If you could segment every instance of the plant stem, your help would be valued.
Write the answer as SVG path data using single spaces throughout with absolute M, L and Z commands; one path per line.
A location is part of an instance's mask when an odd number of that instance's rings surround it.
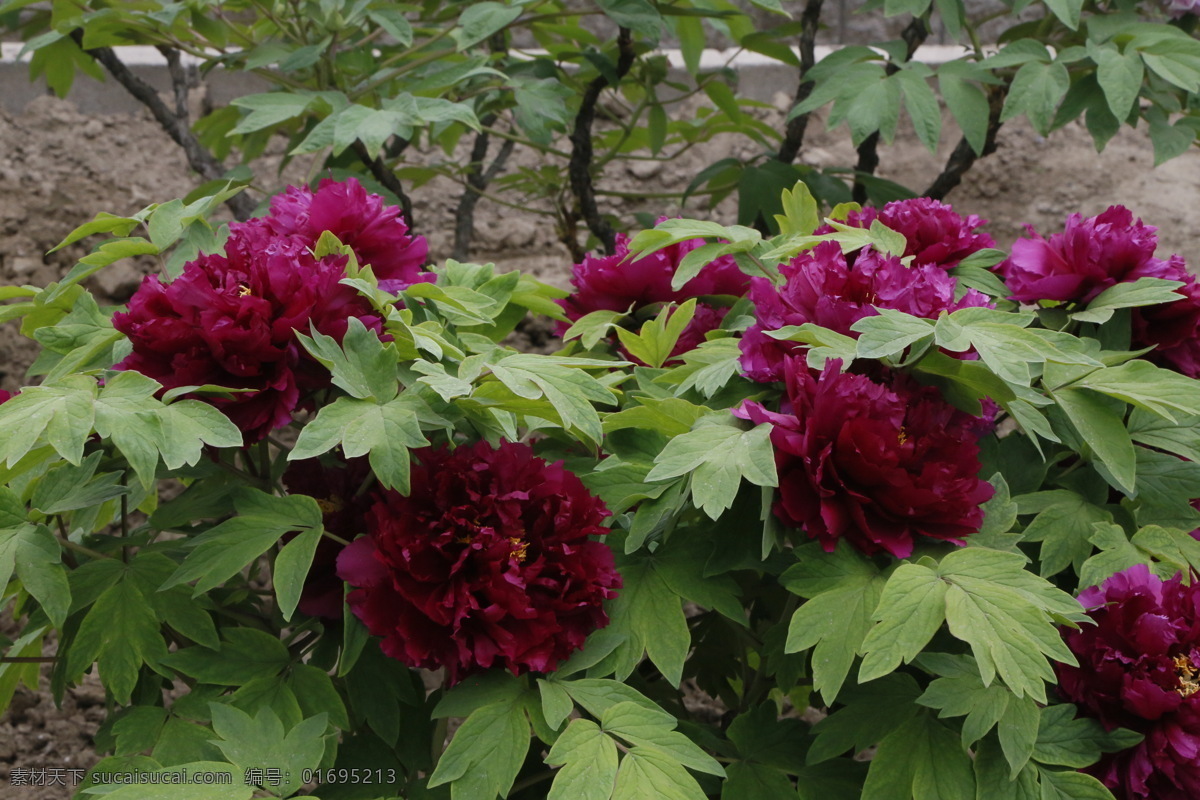
M 183 114 L 173 112 L 161 98 L 155 89 L 132 72 L 108 46 L 83 50 L 107 70 L 120 85 L 146 107 L 165 131 L 184 151 L 190 166 L 206 180 L 219 180 L 225 172 L 223 165 L 201 144 L 192 131 L 186 113 L 186 102 L 182 106 Z M 228 199 L 226 203 L 237 219 L 244 221 L 250 217 L 255 207 L 254 202 L 242 192 Z M 177 83 L 184 74 L 179 64 L 178 52 L 170 48 L 159 48 L 167 59 L 173 82 Z M 69 35 L 83 49 L 83 31 L 77 28 Z M 181 91 L 186 101 L 186 83 L 181 90 L 177 85 L 175 90 L 177 101 Z
M 434 730 L 431 742 L 431 747 L 432 767 L 435 769 L 445 749 L 445 742 L 448 725 L 448 717 L 441 717 L 435 723 Z
M 616 248 L 615 233 L 608 221 L 601 215 L 597 203 L 592 173 L 594 151 L 592 139 L 592 127 L 599 98 L 603 90 L 610 85 L 607 77 L 599 74 L 588 86 L 583 96 L 571 135 L 572 153 L 568 168 L 570 185 L 578 204 L 578 211 L 589 229 L 603 244 L 606 253 L 612 256 Z M 635 57 L 632 34 L 629 28 L 620 27 L 618 38 L 618 59 L 615 70 L 617 82 L 629 72 Z
M 857 148 L 858 162 L 855 168 L 856 178 L 852 188 L 852 198 L 855 202 L 864 203 L 867 199 L 867 188 L 857 175 L 873 175 L 879 164 L 879 160 L 877 148 L 881 132 L 875 131 L 866 138 Z M 924 16 L 914 16 L 902 32 L 901 37 L 906 44 L 906 54 L 905 61 L 911 60 L 919 47 L 928 36 L 930 31 Z M 898 72 L 900 68 L 890 60 L 885 69 L 886 75 L 891 76 Z
M 413 204 L 396 175 L 379 157 L 369 152 L 365 144 L 356 139 L 351 146 L 351 148 L 375 179 L 395 195 L 399 200 L 403 218 L 411 234 L 415 229 L 413 214 Z
M 342 537 L 323 529 L 322 531 L 322 535 L 340 544 L 349 546 L 350 542 Z
M 65 549 L 88 556 L 94 559 L 113 559 L 113 556 L 108 555 L 84 546 L 75 543 L 64 537 L 60 538 L 60 543 Z
M 801 64 L 800 71 L 800 81 L 795 94 L 793 107 L 800 104 L 810 96 L 814 83 L 807 79 L 807 74 L 815 64 L 815 40 L 818 30 L 823 0 L 808 0 L 802 13 L 801 20 L 802 27 L 799 44 Z M 785 135 L 776 158 L 782 163 L 791 164 L 795 159 L 803 143 L 809 117 L 808 113 L 798 115 L 789 121 L 785 130 Z
M 509 797 L 525 789 L 545 781 L 553 779 L 558 770 L 545 770 L 518 781 L 512 787 L 509 792 Z
M 982 150 L 977 154 L 966 138 L 962 137 L 949 157 L 942 171 L 928 188 L 923 192 L 923 196 L 941 200 L 961 182 L 963 176 L 979 158 L 989 155 L 996 150 L 998 133 L 1003 123 L 999 120 L 1009 86 L 985 86 L 989 107 L 989 118 Z

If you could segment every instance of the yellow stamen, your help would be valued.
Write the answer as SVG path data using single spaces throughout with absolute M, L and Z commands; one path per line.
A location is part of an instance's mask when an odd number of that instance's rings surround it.
M 323 514 L 328 514 L 337 512 L 343 509 L 344 505 L 341 498 L 335 496 L 327 499 L 317 499 L 317 503 Z
M 237 293 L 239 297 L 244 297 L 248 295 L 252 294 L 252 290 L 248 285 L 244 284 L 239 284 Z
M 1173 660 L 1180 683 L 1177 692 L 1185 699 L 1200 691 L 1200 676 L 1197 669 L 1186 655 L 1180 655 Z
M 519 563 L 523 563 L 526 557 L 527 550 L 529 545 L 517 537 L 509 537 L 510 544 L 513 546 L 512 554 Z
M 901 426 L 897 435 L 898 443 L 902 445 L 906 443 L 908 439 L 904 426 Z

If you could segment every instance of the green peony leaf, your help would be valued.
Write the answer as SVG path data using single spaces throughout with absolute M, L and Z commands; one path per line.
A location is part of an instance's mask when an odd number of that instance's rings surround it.
M 1200 416 L 1200 393 L 1196 392 L 1194 380 L 1174 371 L 1160 368 L 1142 360 L 1130 360 L 1118 366 L 1099 369 L 1087 375 L 1075 383 L 1072 388 L 1087 388 L 1124 401 L 1168 419 L 1175 419 L 1174 412 L 1181 412 L 1187 415 Z
M 859 673 L 859 682 L 868 682 L 892 672 L 902 662 L 911 662 L 926 645 L 945 619 L 945 600 L 949 587 L 928 565 L 910 563 L 901 565 L 887 581 L 873 616 L 879 622 L 867 634 L 860 648 L 865 652 Z
M 810 597 L 791 617 L 784 653 L 793 653 L 814 648 L 811 658 L 813 689 L 821 694 L 825 705 L 832 705 L 849 673 L 855 656 L 864 653 L 864 640 L 873 626 L 873 615 L 882 597 L 887 580 L 872 563 L 852 553 L 849 546 L 841 543 L 833 558 L 811 545 L 796 550 L 802 561 L 790 567 L 780 578 L 781 583 L 791 591 Z M 811 591 L 814 585 L 823 587 L 821 591 Z
M 163 664 L 203 683 L 221 686 L 239 686 L 257 678 L 272 677 L 280 674 L 291 664 L 291 656 L 286 647 L 278 638 L 259 630 L 248 628 L 225 628 L 223 632 L 219 652 L 201 646 L 178 649 L 161 659 Z
M 129 704 L 143 663 L 155 668 L 166 660 L 167 651 L 158 620 L 145 598 L 132 581 L 123 580 L 104 591 L 83 619 L 67 656 L 66 674 L 76 680 L 93 663 L 97 664 L 104 685 L 111 692 L 118 703 Z
M 340 346 L 333 338 L 312 329 L 310 337 L 297 332 L 296 336 L 312 356 L 331 371 L 334 383 L 355 398 L 372 399 L 384 405 L 395 397 L 398 391 L 396 368 L 399 358 L 395 345 L 382 343 L 375 332 L 366 328 L 358 318 L 350 316 L 346 333 Z
M 1096 777 L 1077 771 L 1059 771 L 1038 768 L 1041 785 L 1041 800 L 1113 800 L 1113 795 Z
M 649 561 L 640 561 L 622 567 L 623 589 L 609 606 L 610 630 L 626 637 L 600 664 L 605 665 L 622 681 L 629 676 L 645 654 L 660 670 L 671 686 L 678 686 L 681 680 L 684 661 L 691 646 L 691 637 L 683 611 L 681 599 Z
M 313 527 L 304 531 L 281 548 L 275 559 L 272 577 L 280 612 L 285 620 L 290 621 L 298 603 L 318 544 L 323 532 L 323 527 Z
M 643 323 L 638 334 L 620 326 L 615 329 L 621 343 L 632 355 L 651 367 L 656 368 L 661 367 L 670 357 L 683 331 L 691 321 L 695 313 L 696 299 L 691 299 L 676 307 L 671 304 L 665 305 L 656 318 Z
M 921 711 L 914 701 L 920 696 L 921 690 L 911 676 L 903 674 L 893 674 L 868 683 L 859 684 L 847 690 L 841 700 L 845 705 L 816 724 L 811 732 L 817 737 L 806 758 L 809 765 L 816 765 L 852 750 L 857 753 L 877 743 Z
M 1148 306 L 1174 302 L 1183 296 L 1174 290 L 1183 286 L 1182 282 L 1153 278 L 1140 278 L 1133 282 L 1116 284 L 1104 290 L 1089 303 L 1086 310 L 1073 314 L 1072 318 L 1078 321 L 1101 324 L 1108 321 L 1116 310 L 1122 308 Z
M 573 719 L 551 749 L 546 758 L 546 764 L 563 767 L 556 773 L 547 800 L 609 800 L 614 788 L 618 767 L 617 747 L 614 741 L 593 722 L 583 719 Z
M 952 635 L 969 644 L 978 664 L 984 685 L 989 686 L 998 674 L 1017 697 L 1028 696 L 1045 703 L 1044 681 L 1054 681 L 1054 674 L 1045 657 L 1073 664 L 1075 659 L 1063 643 L 1056 627 L 1059 618 L 1082 619 L 1081 609 L 1071 596 L 1025 570 L 1025 558 L 1019 554 L 969 547 L 947 555 L 939 565 L 925 559 L 915 564 L 903 564 L 889 579 L 875 616 L 880 623 L 869 633 L 863 646 L 868 651 L 860 670 L 860 682 L 888 673 L 903 661 L 910 661 L 922 650 L 945 619 Z
M 1124 423 L 1122 416 L 1111 407 L 1111 402 L 1092 392 L 1067 387 L 1050 393 L 1092 452 L 1107 469 L 1118 489 L 1131 495 L 1135 492 L 1136 474 L 1136 460 L 1132 441 Z
M 793 800 L 797 797 L 796 788 L 786 773 L 774 767 L 746 762 L 736 762 L 728 766 L 726 779 L 722 786 L 721 800 Z
M 317 456 L 340 444 L 346 457 L 352 458 L 369 453 L 371 466 L 382 485 L 406 493 L 409 489 L 410 461 L 409 450 L 430 444 L 422 432 L 420 418 L 429 408 L 416 393 L 408 391 L 382 405 L 374 401 L 341 397 L 319 411 L 316 418 L 305 426 L 288 456 L 289 461 Z
M 1102 753 L 1115 752 L 1134 746 L 1142 740 L 1142 735 L 1122 728 L 1106 731 L 1098 721 L 1085 717 L 1076 717 L 1076 706 L 1069 704 L 1060 704 L 1041 708 L 1041 717 L 1033 757 L 1038 762 L 1075 768 L 1086 767 L 1096 762 Z
M 862 796 L 880 800 L 960 800 L 974 796 L 976 787 L 971 760 L 952 731 L 927 713 L 918 713 L 882 739 L 868 771 Z
M 674 730 L 675 722 L 666 723 L 663 714 L 647 709 L 637 702 L 623 701 L 606 709 L 601 716 L 601 726 L 604 731 L 619 738 L 636 747 L 657 750 L 663 755 L 690 769 L 722 777 L 726 774 L 720 764 L 684 735 Z
M 881 308 L 877 316 L 866 317 L 854 323 L 850 328 L 859 333 L 857 348 L 857 357 L 874 359 L 898 355 L 911 346 L 918 349 L 934 339 L 934 326 L 931 321 L 893 310 Z
M 530 729 L 522 703 L 510 700 L 482 706 L 470 714 L 457 731 L 429 779 L 430 788 L 449 783 L 454 800 L 489 800 L 507 795 L 524 761 L 530 742 Z
M 1094 550 L 1090 541 L 1094 531 L 1094 524 L 1112 521 L 1112 516 L 1110 512 L 1089 502 L 1079 494 L 1064 490 L 1056 490 L 1025 497 L 1044 496 L 1048 503 L 1026 527 L 1022 541 L 1042 543 L 1040 554 L 1040 574 L 1044 577 L 1054 576 L 1071 565 L 1078 571 Z
M 308 718 L 286 730 L 278 716 L 269 707 L 260 707 L 254 717 L 229 705 L 214 702 L 209 704 L 213 729 L 219 738 L 213 742 L 226 758 L 243 772 L 250 769 L 283 769 L 283 778 L 277 789 L 272 783 L 270 788 L 286 797 L 300 788 L 304 772 L 318 767 L 325 749 L 325 741 L 328 724 L 326 714 L 321 714 Z
M 771 424 L 760 425 L 749 431 L 744 431 L 726 414 L 714 414 L 697 422 L 693 431 L 673 438 L 655 460 L 655 466 L 645 478 L 649 481 L 667 480 L 691 473 L 691 489 L 693 500 L 714 521 L 732 505 L 743 478 L 758 486 L 776 486 L 778 481 L 770 439 Z
M 322 526 L 321 510 L 314 499 L 305 495 L 274 497 L 257 490 L 243 489 L 235 501 L 239 515 L 217 525 L 191 541 L 194 549 L 161 588 L 166 589 L 196 580 L 194 596 L 198 596 L 223 583 L 264 553 L 286 533 L 293 531 L 319 530 Z
M 658 800 L 703 800 L 706 796 L 694 778 L 671 757 L 656 749 L 635 746 L 621 760 L 611 800 L 642 800 L 649 797 Z
M 77 466 L 82 463 L 84 442 L 91 435 L 95 416 L 95 402 L 98 392 L 95 378 L 82 375 L 70 375 L 38 386 L 25 387 L 22 391 L 0 406 L 0 427 L 7 433 L 0 445 L 0 455 L 10 468 L 39 444 L 50 444 L 63 459 Z
M 585 359 L 556 357 L 527 354 L 513 354 L 491 365 L 492 374 L 516 397 L 530 400 L 545 399 L 557 414 L 564 428 L 573 429 L 590 441 L 598 444 L 603 434 L 600 418 L 593 404 L 614 405 L 615 399 L 610 389 L 584 370 L 593 368 L 606 369 L 623 365 L 627 362 L 608 362 Z M 476 390 L 476 397 L 486 388 L 485 384 Z

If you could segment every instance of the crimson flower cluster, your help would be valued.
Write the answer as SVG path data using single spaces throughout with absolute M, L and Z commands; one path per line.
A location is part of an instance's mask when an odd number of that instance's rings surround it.
M 243 390 L 226 398 L 203 397 L 223 411 L 241 429 L 247 442 L 261 439 L 271 430 L 286 424 L 307 393 L 330 385 L 328 372 L 302 349 L 295 332 L 308 333 L 311 327 L 340 341 L 352 316 L 378 331 L 382 324 L 367 301 L 352 288 L 341 284 L 348 257 L 334 254 L 317 260 L 311 249 L 326 224 L 352 246 L 363 264 L 379 259 L 378 274 L 396 288 L 422 278 L 416 271 L 427 250 L 423 239 L 410 237 L 397 209 L 384 207 L 380 198 L 366 194 L 355 180 L 340 184 L 324 181 L 316 193 L 294 187 L 274 200 L 269 217 L 231 225 L 224 255 L 208 254 L 186 264 L 180 277 L 169 283 L 148 275 L 129 302 L 128 311 L 114 315 L 113 326 L 129 338 L 133 351 L 115 369 L 138 370 L 169 388 L 211 385 Z
M 1076 213 L 1068 218 L 1063 232 L 1044 238 L 1029 227 L 1030 237 L 1015 241 L 1010 259 L 997 267 L 1012 291 L 1013 300 L 1030 303 L 1046 300 L 1086 305 L 1108 287 L 1146 277 L 1180 281 L 1185 284 L 1176 291 L 1184 297 L 1171 303 L 1134 309 L 1132 316 L 1132 346 L 1157 348 L 1144 357 L 1192 377 L 1200 377 L 1200 285 L 1188 271 L 1182 258 L 1174 254 L 1164 261 L 1153 256 L 1158 244 L 1156 228 L 1134 219 L 1132 212 L 1122 206 L 1112 206 L 1101 214 L 1087 219 Z
M 780 412 L 771 412 L 758 402 L 747 401 L 735 413 L 758 424 L 770 422 L 780 485 L 772 512 L 786 524 L 803 529 L 831 552 L 842 537 L 867 555 L 883 550 L 899 558 L 908 557 L 921 537 L 963 544 L 963 538 L 979 529 L 984 515 L 979 505 L 992 497 L 993 487 L 979 478 L 978 420 L 944 402 L 935 388 L 921 388 L 904 375 L 892 374 L 886 386 L 863 375 L 840 372 L 840 360 L 828 360 L 820 374 L 807 368 L 802 357 L 788 357 L 783 362 L 786 396 Z
M 898 258 L 886 256 L 872 249 L 861 250 L 850 265 L 836 242 L 825 242 L 779 267 L 786 283 L 778 287 L 766 278 L 753 278 L 749 295 L 754 304 L 756 320 L 741 339 L 741 368 L 752 381 L 767 382 L 782 380 L 785 357 L 802 351 L 804 345 L 772 338 L 766 332 L 787 326 L 813 323 L 846 335 L 857 336 L 849 327 L 858 320 L 879 314 L 877 308 L 887 308 L 926 318 L 967 307 L 990 305 L 985 295 L 971 289 L 959 300 L 955 300 L 955 280 L 939 264 L 906 265 Z
M 326 465 L 316 458 L 292 461 L 281 478 L 290 494 L 303 494 L 314 498 L 321 509 L 324 529 L 344 540 L 352 540 L 365 530 L 365 520 L 374 501 L 370 495 L 362 491 L 372 477 L 366 456 Z M 344 598 L 343 583 L 336 573 L 336 560 L 344 546 L 332 538 L 321 536 L 303 587 L 297 608 L 304 614 L 340 620 L 343 615 Z
M 271 213 L 258 221 L 274 235 L 297 236 L 311 248 L 325 231 L 332 232 L 343 244 L 351 246 L 361 265 L 370 264 L 381 289 L 394 293 L 414 283 L 433 280 L 433 274 L 421 272 L 429 254 L 425 237 L 411 235 L 398 207 L 386 205 L 382 197 L 370 193 L 354 178 L 340 182 L 323 178 L 316 193 L 306 186 L 291 186 L 271 200 Z
M 671 281 L 682 259 L 705 242 L 700 239 L 688 240 L 668 247 L 636 260 L 629 260 L 628 237 L 617 233 L 615 254 L 609 256 L 589 255 L 573 267 L 572 282 L 575 291 L 568 297 L 558 301 L 568 319 L 573 322 L 596 310 L 629 312 L 636 318 L 639 311 L 655 305 L 718 296 L 743 296 L 750 280 L 738 267 L 731 256 L 720 257 L 707 265 L 678 291 L 672 289 Z M 671 356 L 676 357 L 693 349 L 705 340 L 705 334 L 719 327 L 729 308 L 700 300 L 693 318 L 681 334 Z M 564 333 L 569 325 L 559 324 L 559 334 Z
M 1190 800 L 1200 796 L 1200 583 L 1184 584 L 1180 574 L 1164 582 L 1143 565 L 1137 565 L 1111 576 L 1102 586 L 1086 589 L 1078 598 L 1096 624 L 1064 631 L 1065 642 L 1080 662 L 1078 667 L 1056 663 L 1060 694 L 1110 729 L 1120 726 L 1142 733 L 1145 739 L 1133 748 L 1109 755 L 1087 770 L 1105 783 L 1119 800 Z
M 454 449 L 435 447 L 415 451 L 409 496 L 390 491 L 379 497 L 367 518 L 367 534 L 344 549 L 338 559 L 338 574 L 355 588 L 347 597 L 350 607 L 372 634 L 383 636 L 383 652 L 413 667 L 445 668 L 451 685 L 465 676 L 498 665 L 516 674 L 551 671 L 583 643 L 589 633 L 609 623 L 602 604 L 622 585 L 608 546 L 591 538 L 608 532 L 600 524 L 609 512 L 561 462 L 546 464 L 525 444 L 503 443 L 497 450 L 483 442 Z
M 881 208 L 867 207 L 849 213 L 845 222 L 856 227 L 868 228 L 876 219 L 889 228 L 903 235 L 908 243 L 904 255 L 911 256 L 915 265 L 932 265 L 947 269 L 952 268 L 968 256 L 981 250 L 994 247 L 995 243 L 991 236 L 978 230 L 988 222 L 977 215 L 961 216 L 948 204 L 929 198 L 915 198 L 890 202 Z M 833 228 L 822 228 L 829 232 Z

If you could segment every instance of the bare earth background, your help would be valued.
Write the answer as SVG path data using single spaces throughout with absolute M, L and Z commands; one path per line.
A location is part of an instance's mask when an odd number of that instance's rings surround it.
M 0 112 L 0 284 L 45 284 L 60 277 L 88 248 L 83 244 L 49 255 L 45 252 L 99 210 L 121 215 L 186 194 L 195 184 L 180 151 L 147 115 L 82 115 L 68 102 L 45 96 L 34 101 L 19 116 Z M 1022 123 L 1007 125 L 1000 134 L 998 153 L 978 163 L 949 199 L 961 213 L 976 213 L 992 221 L 987 230 L 1005 247 L 1030 223 L 1046 234 L 1059 230 L 1067 213 L 1095 214 L 1119 202 L 1160 229 L 1161 254 L 1178 252 L 1194 265 L 1200 265 L 1200 248 L 1192 236 L 1200 224 L 1200 152 L 1192 151 L 1154 170 L 1150 146 L 1142 131 L 1122 130 L 1102 155 L 1095 153 L 1086 130 L 1073 124 L 1044 141 Z M 8 800 L 58 800 L 72 795 L 70 786 L 21 787 L 9 784 L 12 768 L 87 768 L 96 761 L 92 737 L 104 714 L 105 694 L 93 675 L 81 687 L 69 690 L 60 710 L 47 694 L 19 689 L 12 707 L 0 717 L 0 796 Z M 475 260 L 526 270 L 549 282 L 567 286 L 572 263 L 547 217 L 502 208 L 483 200 L 478 206 Z M 646 163 L 603 178 L 602 188 L 634 193 L 682 189 L 699 170 L 720 158 L 758 156 L 755 146 L 728 138 L 695 148 L 670 166 Z M 432 257 L 441 260 L 449 253 L 458 186 L 445 180 L 414 191 L 418 231 L 430 239 Z M 912 136 L 901 135 L 893 146 L 881 148 L 882 176 L 919 189 L 928 184 L 941 166 Z M 0 389 L 18 389 L 34 352 L 11 325 L 0 327 Z M 118 264 L 94 278 L 92 287 L 101 303 L 125 302 L 152 263 Z M 854 162 L 844 129 L 831 133 L 812 129 L 800 160 L 817 166 Z M 607 208 L 632 222 L 632 211 L 674 215 L 679 209 L 629 200 Z M 732 222 L 732 200 L 710 211 L 693 205 L 682 213 Z M 789 96 L 779 94 L 776 111 L 763 112 L 780 127 Z M 296 164 L 278 182 L 303 180 L 309 164 Z M 959 134 L 949 125 L 942 144 L 947 153 Z M 0 615 L 0 635 L 12 632 L 7 610 Z M 275 180 L 273 170 L 259 172 L 264 181 Z

